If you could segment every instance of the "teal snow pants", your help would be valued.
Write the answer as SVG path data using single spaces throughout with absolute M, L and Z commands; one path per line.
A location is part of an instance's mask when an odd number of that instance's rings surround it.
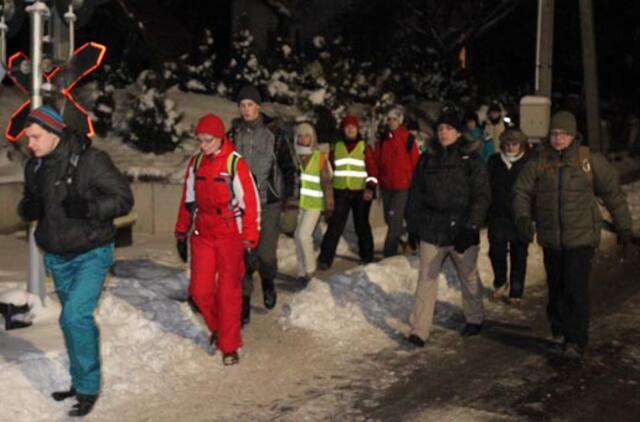
M 99 391 L 101 382 L 99 344 L 99 330 L 95 322 L 94 313 L 101 294 L 106 275 L 112 264 L 113 256 L 113 244 L 109 244 L 78 255 L 71 259 L 65 259 L 59 255 L 48 253 L 44 255 L 45 265 L 52 275 L 62 308 L 59 321 L 64 337 L 69 358 L 71 379 L 73 385 L 78 393 L 86 395 L 97 395 Z

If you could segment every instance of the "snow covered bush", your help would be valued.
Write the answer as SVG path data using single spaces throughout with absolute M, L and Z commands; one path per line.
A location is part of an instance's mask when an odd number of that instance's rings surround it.
M 141 92 L 128 116 L 128 123 L 129 129 L 124 135 L 124 141 L 144 152 L 151 152 L 158 154 L 172 151 L 188 136 L 180 124 L 183 116 L 176 111 L 174 102 L 166 97 L 166 93 L 156 73 L 149 71 L 143 71 L 140 75 L 137 82 Z

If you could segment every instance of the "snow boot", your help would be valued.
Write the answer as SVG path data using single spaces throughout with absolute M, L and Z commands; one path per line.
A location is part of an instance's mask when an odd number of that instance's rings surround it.
M 99 395 L 87 395 L 77 394 L 77 402 L 69 412 L 69 416 L 84 416 L 90 413 L 96 402 Z
M 264 305 L 266 309 L 270 310 L 274 308 L 276 304 L 277 298 L 277 294 L 275 288 L 274 281 L 270 279 L 263 279 L 262 282 Z
M 250 320 L 251 308 L 251 296 L 246 295 L 248 296 L 243 295 L 242 300 L 241 324 L 242 327 L 249 324 Z
M 222 359 L 223 365 L 228 366 L 235 365 L 239 363 L 239 357 L 237 351 L 232 351 L 234 352 L 227 353 L 223 353 Z
M 426 344 L 425 340 L 414 334 L 410 334 L 405 340 L 411 345 L 418 348 L 423 348 Z
M 482 329 L 482 324 L 479 324 L 467 323 L 461 333 L 462 336 L 467 337 L 474 336 L 479 335 Z
M 18 306 L 11 303 L 0 303 L 0 313 L 3 317 L 5 321 L 5 330 L 9 330 L 29 327 L 33 324 L 29 321 L 14 320 L 13 317 L 15 315 L 27 313 L 30 309 L 28 304 Z
M 52 393 L 51 392 L 51 397 L 56 401 L 62 401 L 68 398 L 76 396 L 77 393 L 74 387 L 72 387 L 68 390 L 64 391 L 56 391 Z

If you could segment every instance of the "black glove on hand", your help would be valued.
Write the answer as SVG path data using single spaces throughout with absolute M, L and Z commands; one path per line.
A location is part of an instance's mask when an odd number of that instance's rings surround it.
M 62 205 L 65 211 L 66 217 L 74 219 L 85 219 L 89 217 L 89 205 L 87 200 L 83 198 L 78 195 L 72 195 L 74 196 L 69 196 L 63 200 Z
M 454 247 L 455 251 L 461 254 L 465 252 L 468 248 L 474 245 L 478 245 L 480 240 L 479 237 L 479 231 L 475 229 L 469 228 L 464 228 L 457 234 L 454 240 Z
M 37 199 L 30 199 L 26 200 L 22 203 L 21 212 L 22 217 L 27 221 L 34 221 L 42 219 L 44 216 L 44 207 L 42 203 Z
M 246 274 L 250 275 L 259 269 L 259 259 L 257 253 L 255 249 L 247 248 L 245 251 L 245 262 Z
M 520 241 L 526 244 L 531 243 L 533 240 L 534 234 L 535 232 L 532 220 L 528 217 L 520 217 L 516 222 L 517 234 Z
M 186 237 L 181 239 L 177 239 L 176 247 L 177 249 L 178 254 L 180 257 L 182 261 L 186 263 L 188 260 L 188 240 Z

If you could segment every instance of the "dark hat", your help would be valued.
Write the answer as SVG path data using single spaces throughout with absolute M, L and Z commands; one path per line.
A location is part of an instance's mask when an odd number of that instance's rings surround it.
M 32 110 L 31 110 L 25 119 L 25 127 L 29 126 L 30 124 L 35 123 L 39 125 L 44 129 L 58 136 L 62 136 L 63 131 L 66 126 L 61 116 L 52 106 L 45 105 Z
M 440 124 L 446 124 L 454 128 L 459 132 L 463 133 L 463 128 L 462 121 L 458 113 L 451 109 L 443 111 L 437 121 L 435 126 L 436 130 Z
M 555 129 L 565 131 L 575 136 L 577 132 L 577 125 L 575 116 L 571 113 L 567 111 L 560 111 L 553 115 L 550 124 L 550 131 Z
M 225 132 L 224 125 L 221 119 L 216 115 L 210 113 L 200 118 L 196 126 L 195 131 L 196 134 L 202 134 L 200 133 L 208 134 L 215 138 L 225 139 Z
M 344 128 L 349 125 L 352 125 L 359 129 L 360 127 L 359 120 L 356 116 L 352 115 L 349 115 L 345 116 L 341 123 L 341 128 Z
M 500 136 L 500 143 L 519 143 L 524 144 L 527 140 L 526 135 L 520 130 L 516 128 L 507 128 Z
M 479 126 L 479 121 L 477 113 L 474 111 L 469 111 L 465 113 L 464 118 L 464 122 L 470 121 L 470 120 L 475 122 L 477 126 L 478 124 Z
M 496 111 L 497 112 L 502 112 L 502 110 L 499 103 L 497 102 L 492 102 L 489 107 L 488 110 L 488 112 Z
M 259 105 L 262 103 L 262 97 L 259 91 L 255 86 L 251 85 L 244 85 L 239 91 L 237 97 L 237 101 L 238 105 L 242 100 L 248 99 L 253 101 Z

